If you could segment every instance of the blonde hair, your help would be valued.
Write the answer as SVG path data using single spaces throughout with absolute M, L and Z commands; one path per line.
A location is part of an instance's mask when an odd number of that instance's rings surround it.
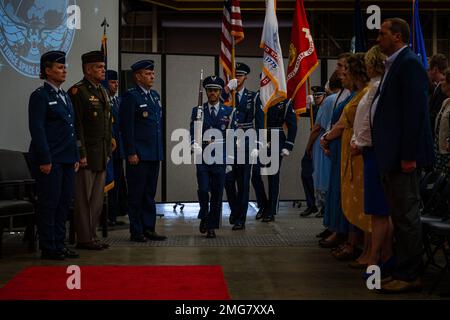
M 382 53 L 380 47 L 377 45 L 375 45 L 366 52 L 365 54 L 364 61 L 365 59 L 366 68 L 370 66 L 377 75 L 380 75 L 384 73 L 385 68 L 384 61 L 386 60 L 386 56 Z

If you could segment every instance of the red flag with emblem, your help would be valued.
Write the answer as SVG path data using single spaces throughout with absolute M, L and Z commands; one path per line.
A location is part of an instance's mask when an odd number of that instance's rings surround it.
M 294 109 L 297 115 L 298 115 L 306 111 L 306 87 L 305 89 L 306 80 L 318 65 L 318 61 L 314 44 L 310 31 L 303 3 L 303 0 L 296 0 L 296 7 L 291 34 L 291 41 L 289 49 L 289 59 L 287 71 L 287 97 L 294 100 Z

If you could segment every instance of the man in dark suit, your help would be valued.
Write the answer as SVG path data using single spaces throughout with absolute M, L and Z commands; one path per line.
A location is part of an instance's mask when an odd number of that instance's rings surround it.
M 65 225 L 73 194 L 75 174 L 79 166 L 79 159 L 74 128 L 75 116 L 69 96 L 60 88 L 66 77 L 65 52 L 59 51 L 45 52 L 41 57 L 41 79 L 45 79 L 44 85 L 35 90 L 32 94 L 29 101 L 29 128 L 31 135 L 30 153 L 33 175 L 37 182 L 37 224 L 39 236 L 39 243 L 43 259 L 60 260 L 79 257 L 77 253 L 65 247 L 64 243 L 66 232 Z
M 226 131 L 229 125 L 232 108 L 226 106 L 221 103 L 219 98 L 224 86 L 224 82 L 220 77 L 214 76 L 208 76 L 203 82 L 203 86 L 206 90 L 208 102 L 203 104 L 203 117 L 197 117 L 201 112 L 198 106 L 192 109 L 190 126 L 191 146 L 195 157 L 201 157 L 201 161 L 196 164 L 196 171 L 198 187 L 198 195 L 200 207 L 198 218 L 201 220 L 199 228 L 201 233 L 206 233 L 206 238 L 216 238 L 215 229 L 219 229 L 222 206 L 223 188 L 224 190 L 226 163 L 225 165 L 226 154 L 225 147 Z M 196 121 L 202 121 L 202 133 L 203 137 L 201 147 L 196 140 Z M 218 136 L 214 136 L 217 132 L 221 132 Z M 208 133 L 213 135 L 208 137 Z
M 81 81 L 72 86 L 69 93 L 75 111 L 76 121 L 77 144 L 80 152 L 80 169 L 76 175 L 75 196 L 75 228 L 77 236 L 77 248 L 91 250 L 102 250 L 110 246 L 97 240 L 96 231 L 99 224 L 103 206 L 106 171 L 106 166 L 111 154 L 112 143 L 111 138 L 111 112 L 108 95 L 101 83 L 105 78 L 105 66 L 103 53 L 99 51 L 92 51 L 82 55 L 82 65 L 84 77 Z
M 410 33 L 408 24 L 404 20 L 397 18 L 384 20 L 377 39 L 381 49 L 388 57 L 386 63 L 386 70 L 371 107 L 372 136 L 374 149 L 395 230 L 396 246 L 396 264 L 392 277 L 383 281 L 382 291 L 391 292 L 402 292 L 421 289 L 421 282 L 419 277 L 422 267 L 422 243 L 419 205 L 420 201 L 417 172 L 416 168 L 432 164 L 434 160 L 427 102 L 428 92 L 428 81 L 426 72 L 419 59 L 408 46 Z
M 117 94 L 119 86 L 118 73 L 114 70 L 107 70 L 107 75 L 108 83 L 107 90 L 112 112 L 112 132 L 113 146 L 112 155 L 114 178 L 114 186 L 108 193 L 108 203 L 109 207 L 108 214 L 109 225 L 112 226 L 119 225 L 123 225 L 124 221 L 117 221 L 117 216 L 120 214 L 124 214 L 127 212 L 126 199 L 127 192 L 126 187 L 123 163 L 124 157 L 124 153 L 123 144 L 120 132 L 119 123 L 119 114 L 120 98 Z
M 123 95 L 119 111 L 120 125 L 124 148 L 127 159 L 126 170 L 126 176 L 128 184 L 128 209 L 130 224 L 131 241 L 137 242 L 156 241 L 164 241 L 167 237 L 156 233 L 155 229 L 156 221 L 156 206 L 155 199 L 159 173 L 160 163 L 163 158 L 162 108 L 159 94 L 152 89 L 155 77 L 154 60 L 141 60 L 131 65 L 136 86 L 130 89 Z

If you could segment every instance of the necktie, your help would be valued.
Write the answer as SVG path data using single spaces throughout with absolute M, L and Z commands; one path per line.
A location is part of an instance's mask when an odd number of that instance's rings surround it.
M 65 96 L 62 90 L 60 88 L 57 92 L 57 93 L 61 99 L 62 99 L 65 104 L 66 104 Z
M 211 115 L 214 120 L 216 116 L 215 110 L 215 108 L 213 105 L 211 108 Z

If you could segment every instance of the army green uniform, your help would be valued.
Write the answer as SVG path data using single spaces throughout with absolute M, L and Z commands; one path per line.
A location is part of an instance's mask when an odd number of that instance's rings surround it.
M 110 103 L 105 90 L 100 83 L 97 87 L 85 78 L 76 84 L 68 91 L 75 111 L 76 123 L 77 144 L 79 148 L 80 159 L 87 158 L 87 167 L 81 168 L 76 176 L 75 197 L 75 228 L 77 235 L 77 242 L 83 244 L 94 242 L 96 239 L 96 229 L 99 225 L 103 202 L 106 170 L 106 164 L 111 155 L 112 124 Z

